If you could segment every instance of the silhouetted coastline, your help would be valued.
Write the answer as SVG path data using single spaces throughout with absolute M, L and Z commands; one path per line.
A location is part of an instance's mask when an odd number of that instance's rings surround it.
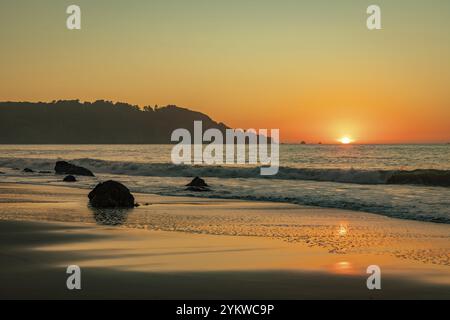
M 0 144 L 161 144 L 172 143 L 170 139 L 172 131 L 178 128 L 185 128 L 193 134 L 193 124 L 195 120 L 202 121 L 203 129 L 218 128 L 223 134 L 228 127 L 224 124 L 214 121 L 208 116 L 202 113 L 171 105 L 160 108 L 156 107 L 144 106 L 141 110 L 138 106 L 125 103 L 100 100 L 93 102 L 81 102 L 77 100 L 61 100 L 50 102 L 0 102 Z

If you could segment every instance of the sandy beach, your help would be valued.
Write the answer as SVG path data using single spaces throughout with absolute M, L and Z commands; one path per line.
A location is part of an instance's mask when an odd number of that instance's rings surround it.
M 24 184 L 2 183 L 0 187 L 0 218 L 1 298 L 56 298 L 61 299 L 84 298 L 221 299 L 309 299 L 317 298 L 334 299 L 404 299 L 408 298 L 431 299 L 450 299 L 449 225 L 393 219 L 366 213 L 273 203 L 177 197 L 166 197 L 144 194 L 135 195 L 141 206 L 126 212 L 97 212 L 87 207 L 87 189 Z M 66 287 L 66 267 L 74 264 L 80 266 L 82 271 L 82 290 L 69 291 Z M 380 266 L 382 273 L 382 290 L 368 290 L 366 286 L 366 267 L 374 264 Z

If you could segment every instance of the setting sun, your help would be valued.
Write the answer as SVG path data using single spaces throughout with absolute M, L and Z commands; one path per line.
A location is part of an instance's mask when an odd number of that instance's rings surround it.
M 354 141 L 350 138 L 346 136 L 341 138 L 338 141 L 342 143 L 343 144 L 349 144 L 353 142 Z

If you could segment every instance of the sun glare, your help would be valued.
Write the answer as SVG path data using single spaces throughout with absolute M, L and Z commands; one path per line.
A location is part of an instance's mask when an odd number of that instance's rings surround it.
M 350 138 L 346 136 L 341 138 L 338 141 L 342 143 L 343 144 L 349 144 L 353 142 L 354 141 Z

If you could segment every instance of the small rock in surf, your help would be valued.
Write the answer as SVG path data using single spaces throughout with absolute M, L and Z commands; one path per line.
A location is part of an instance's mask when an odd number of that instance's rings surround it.
M 75 176 L 71 175 L 66 176 L 63 180 L 65 182 L 75 182 L 77 181 Z
M 201 178 L 199 177 L 195 177 L 191 182 L 186 185 L 188 188 L 185 190 L 192 191 L 201 192 L 206 191 L 210 191 L 208 184 Z
M 56 174 L 70 174 L 75 175 L 90 176 L 94 176 L 94 175 L 90 170 L 86 169 L 86 168 L 71 164 L 65 161 L 57 161 L 55 166 L 55 170 Z

